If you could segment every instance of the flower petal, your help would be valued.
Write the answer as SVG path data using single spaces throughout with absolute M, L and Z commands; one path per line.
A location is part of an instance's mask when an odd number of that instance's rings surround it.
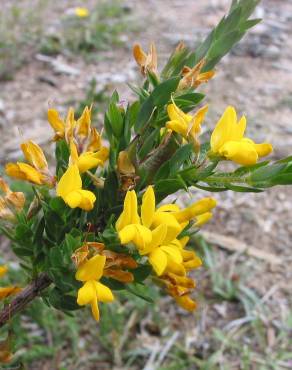
M 163 274 L 167 266 L 167 257 L 165 253 L 159 248 L 157 248 L 149 254 L 149 262 L 152 266 L 157 275 L 159 276 Z
M 76 280 L 83 281 L 95 280 L 99 280 L 101 278 L 106 260 L 106 256 L 96 255 L 84 263 L 80 265 L 77 271 L 75 276 Z
M 147 227 L 150 227 L 152 223 L 153 218 L 155 211 L 155 196 L 154 191 L 152 186 L 148 186 L 148 187 L 142 198 L 141 214 L 142 224 Z
M 59 116 L 59 114 L 57 110 L 53 109 L 49 109 L 48 112 L 48 121 L 56 133 L 62 137 L 64 136 L 64 129 L 65 131 L 64 122 Z
M 179 264 L 182 263 L 183 260 L 182 257 L 180 250 L 175 246 L 170 246 L 172 245 L 164 246 L 164 245 L 159 248 L 164 252 L 175 262 Z
M 43 177 L 41 173 L 39 172 L 33 167 L 25 163 L 17 162 L 16 164 L 14 163 L 9 163 L 5 166 L 5 170 L 8 176 L 18 179 L 29 181 L 39 185 L 43 184 Z
M 68 167 L 68 168 L 61 178 L 58 184 L 56 189 L 57 195 L 62 197 L 63 198 L 70 193 L 74 191 L 81 190 L 82 186 L 82 182 L 77 165 L 72 165 Z
M 202 199 L 181 211 L 173 213 L 173 215 L 179 223 L 183 223 L 183 222 L 191 220 L 192 218 L 204 213 L 208 212 L 211 209 L 215 207 L 217 203 L 215 199 L 213 198 L 204 198 Z
M 91 303 L 92 314 L 95 320 L 98 321 L 99 321 L 100 315 L 99 313 L 98 302 L 96 298 L 92 300 Z
M 271 144 L 267 143 L 263 143 L 259 144 L 254 144 L 254 147 L 259 157 L 263 157 L 269 155 L 273 150 L 273 148 Z
M 196 216 L 196 221 L 194 225 L 195 227 L 199 227 L 203 225 L 209 221 L 212 217 L 213 216 L 212 212 L 206 212 L 200 215 Z
M 32 141 L 28 141 L 26 142 L 21 144 L 21 148 L 26 159 L 26 160 L 38 170 L 47 169 L 48 165 L 44 154 L 42 150 L 39 145 L 38 145 Z
M 96 300 L 96 291 L 94 283 L 94 281 L 88 281 L 84 283 L 84 284 L 78 291 L 77 300 L 77 304 L 81 306 L 84 305 L 91 303 L 94 300 Z
M 237 116 L 235 108 L 231 106 L 228 106 L 218 122 L 211 136 L 211 140 L 210 142 L 212 151 L 217 154 L 219 150 L 227 141 L 235 140 L 235 141 L 239 140 L 243 137 L 246 125 L 246 120 L 243 116 L 237 125 Z
M 97 300 L 101 302 L 112 302 L 114 299 L 113 293 L 112 292 L 108 287 L 103 284 L 99 282 L 93 282 L 95 283 Z
M 156 227 L 164 223 L 167 227 L 167 235 L 166 235 L 164 240 L 164 244 L 167 244 L 177 237 L 177 236 L 182 230 L 181 226 L 180 225 L 176 219 L 172 214 L 165 212 L 156 212 L 153 219 L 153 227 Z
M 231 160 L 238 164 L 246 166 L 256 164 L 257 160 L 258 160 L 258 156 L 257 152 L 255 148 L 255 145 L 245 141 L 228 141 L 220 148 L 219 153 L 221 155 L 227 159 Z
M 94 206 L 94 202 L 96 201 L 96 197 L 94 193 L 90 191 L 81 189 L 77 192 L 81 195 L 81 200 L 78 207 L 86 211 L 88 211 L 92 210 Z

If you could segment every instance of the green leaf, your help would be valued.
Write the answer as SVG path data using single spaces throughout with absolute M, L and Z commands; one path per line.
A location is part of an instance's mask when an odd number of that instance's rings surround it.
M 129 292 L 150 303 L 154 303 L 153 297 L 152 296 L 150 288 L 140 283 L 131 283 L 125 285 L 126 290 L 130 291 Z
M 49 293 L 49 295 L 48 299 L 50 304 L 55 308 L 59 310 L 70 311 L 81 309 L 81 306 L 78 305 L 76 301 L 77 300 L 76 296 L 71 295 L 67 294 L 64 294 L 63 291 L 57 288 L 53 288 Z
M 135 132 L 138 133 L 143 129 L 150 119 L 156 107 L 161 107 L 168 103 L 170 99 L 171 95 L 176 89 L 179 81 L 179 77 L 175 77 L 165 81 L 160 84 L 154 89 L 150 95 L 145 101 L 141 107 L 135 126 Z
M 240 0 L 233 3 L 227 16 L 223 17 L 219 23 L 211 32 L 207 37 L 197 48 L 195 52 L 190 55 L 186 61 L 186 65 L 192 67 L 199 62 L 202 58 L 206 57 L 206 63 L 202 71 L 207 71 L 213 69 L 223 56 L 227 54 L 231 49 L 244 35 L 249 28 L 257 24 L 260 20 L 250 20 L 248 19 L 259 2 L 259 0 Z
M 287 165 L 284 163 L 277 163 L 270 165 L 261 167 L 258 169 L 252 172 L 250 176 L 250 183 L 253 184 L 259 182 L 264 182 L 270 180 L 274 177 L 279 174 L 285 169 Z
M 149 265 L 142 265 L 144 266 L 140 266 L 135 269 L 131 270 L 131 274 L 132 273 L 134 277 L 134 280 L 137 284 L 138 282 L 142 282 L 151 274 L 152 270 L 152 267 Z
M 170 159 L 161 166 L 157 172 L 154 178 L 154 182 L 156 182 L 165 178 L 172 177 L 177 174 L 178 171 L 184 162 L 189 158 L 193 151 L 193 145 L 191 144 L 187 144 L 180 147 L 179 148 Z
M 158 136 L 159 138 L 160 128 L 153 129 L 152 127 L 151 127 L 149 135 L 146 135 L 147 131 L 143 137 L 145 137 L 145 140 L 143 142 L 143 144 L 139 150 L 138 155 L 141 160 L 143 160 L 150 152 L 154 147 L 157 139 Z

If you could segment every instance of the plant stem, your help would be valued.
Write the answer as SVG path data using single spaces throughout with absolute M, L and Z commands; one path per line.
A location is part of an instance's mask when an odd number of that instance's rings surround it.
M 47 288 L 52 282 L 46 273 L 42 273 L 18 294 L 14 298 L 10 303 L 6 305 L 0 313 L 0 328 L 6 324 L 14 315 L 21 311 L 32 301 L 38 296 L 40 292 Z

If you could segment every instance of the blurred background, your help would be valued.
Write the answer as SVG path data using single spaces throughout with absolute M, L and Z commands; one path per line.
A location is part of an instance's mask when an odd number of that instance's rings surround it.
M 87 309 L 79 311 L 71 317 L 48 308 L 40 301 L 35 301 L 12 325 L 15 352 L 13 366 L 20 369 L 139 369 L 150 370 L 217 369 L 270 370 L 292 369 L 292 317 L 291 294 L 292 262 L 291 251 L 292 229 L 292 189 L 277 187 L 262 194 L 228 193 L 214 194 L 219 202 L 214 218 L 191 243 L 203 255 L 205 266 L 196 273 L 198 309 L 195 313 L 187 313 L 175 306 L 174 302 L 154 289 L 149 292 L 155 304 L 121 294 L 116 302 L 102 307 L 102 319 L 97 326 Z M 20 158 L 19 143 L 28 137 L 49 150 L 52 133 L 46 121 L 46 111 L 49 106 L 57 108 L 64 115 L 70 105 L 80 112 L 85 105 L 94 104 L 94 122 L 100 127 L 106 103 L 113 90 L 117 89 L 123 99 L 130 100 L 134 97 L 127 83 L 134 84 L 141 80 L 131 52 L 133 43 L 139 41 L 146 50 L 151 41 L 156 42 L 161 68 L 171 51 L 181 39 L 193 48 L 218 22 L 230 5 L 230 0 L 161 0 L 97 1 L 1 0 L 0 16 L 0 173 L 5 161 Z M 210 105 L 205 130 L 212 129 L 227 105 L 234 105 L 239 112 L 247 115 L 249 133 L 254 139 L 271 142 L 275 148 L 273 159 L 292 154 L 292 0 L 263 0 L 254 15 L 263 19 L 217 67 L 217 77 L 199 90 L 207 94 L 206 100 Z M 0 235 L 2 262 L 11 262 L 11 281 L 25 281 L 16 259 L 9 250 L 9 243 Z M 183 199 L 199 198 L 204 193 L 197 190 Z M 75 7 L 85 7 L 89 12 L 79 11 Z

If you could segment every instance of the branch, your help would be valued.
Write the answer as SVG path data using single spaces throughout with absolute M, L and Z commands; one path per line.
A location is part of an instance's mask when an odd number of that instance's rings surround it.
M 52 282 L 46 273 L 42 273 L 18 294 L 14 298 L 10 303 L 6 305 L 0 313 L 0 328 L 6 324 L 14 315 L 21 311 L 32 301 L 38 296 L 40 292 L 48 287 Z

